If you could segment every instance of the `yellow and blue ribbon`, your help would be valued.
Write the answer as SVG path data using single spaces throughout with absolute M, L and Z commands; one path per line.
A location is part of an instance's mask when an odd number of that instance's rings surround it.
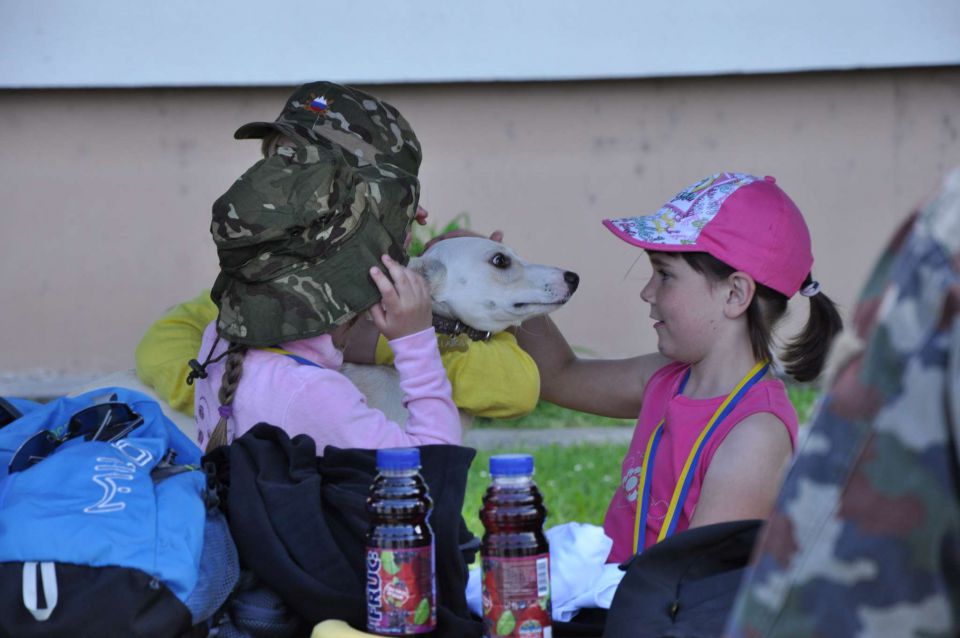
M 308 365 L 318 367 L 323 367 L 317 363 L 295 354 L 287 350 L 277 347 L 263 347 L 262 350 L 268 351 L 286 356 L 303 365 Z
M 705 445 L 721 423 L 753 385 L 763 377 L 769 368 L 769 362 L 761 361 L 742 379 L 721 404 L 698 436 L 693 445 L 676 484 L 668 509 L 658 536 L 658 543 L 673 533 L 680 518 L 690 485 Z M 633 547 L 634 554 L 641 551 L 648 513 L 653 466 L 656 453 L 663 431 L 665 419 L 662 419 L 651 434 L 645 450 L 638 486 L 640 501 L 635 521 Z M 688 369 L 676 393 L 681 394 L 690 376 Z

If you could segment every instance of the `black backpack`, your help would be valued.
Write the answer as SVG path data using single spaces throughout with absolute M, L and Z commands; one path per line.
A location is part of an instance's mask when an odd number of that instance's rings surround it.
M 604 638 L 708 638 L 721 636 L 751 555 L 752 549 L 763 522 L 758 520 L 745 520 L 715 524 L 687 530 L 669 537 L 632 559 L 616 592 L 607 616 Z
M 366 624 L 364 541 L 368 520 L 365 505 L 369 487 L 376 475 L 375 451 L 326 447 L 323 457 L 317 459 L 314 439 L 302 434 L 291 439 L 281 428 L 260 423 L 228 446 L 220 447 L 204 459 L 215 468 L 221 496 L 243 567 L 279 597 L 300 623 L 301 630 L 327 619 L 340 619 L 361 630 Z M 483 627 L 467 608 L 465 592 L 469 561 L 479 544 L 466 527 L 461 516 L 468 469 L 475 454 L 473 449 L 449 445 L 420 446 L 422 473 L 435 503 L 430 520 L 436 539 L 437 608 L 438 626 L 434 636 L 479 637 Z

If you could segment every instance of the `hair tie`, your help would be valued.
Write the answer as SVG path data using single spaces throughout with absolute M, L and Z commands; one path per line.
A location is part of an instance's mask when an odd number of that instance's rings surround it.
M 228 405 L 220 405 L 218 409 L 218 413 L 222 418 L 229 419 L 232 415 L 232 406 Z
M 812 281 L 811 283 L 804 287 L 800 290 L 800 294 L 806 297 L 812 297 L 820 293 L 820 283 L 817 281 Z

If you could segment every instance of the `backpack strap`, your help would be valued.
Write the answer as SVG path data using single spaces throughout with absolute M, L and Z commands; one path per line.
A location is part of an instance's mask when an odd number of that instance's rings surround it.
M 0 428 L 1 428 L 11 423 L 22 416 L 22 412 L 19 410 L 8 401 L 0 397 Z
M 56 607 L 58 600 L 58 590 L 55 563 L 48 561 L 41 562 L 25 561 L 23 564 L 22 581 L 23 603 L 25 607 L 36 620 L 40 622 L 47 621 Z M 42 590 L 45 606 L 41 608 L 39 604 L 38 591 Z

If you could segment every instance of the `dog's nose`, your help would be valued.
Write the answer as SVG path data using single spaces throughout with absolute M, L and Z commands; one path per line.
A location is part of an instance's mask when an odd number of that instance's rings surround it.
M 573 293 L 578 287 L 580 278 L 577 274 L 571 271 L 565 271 L 563 277 L 564 277 L 564 281 L 568 284 L 570 292 Z

